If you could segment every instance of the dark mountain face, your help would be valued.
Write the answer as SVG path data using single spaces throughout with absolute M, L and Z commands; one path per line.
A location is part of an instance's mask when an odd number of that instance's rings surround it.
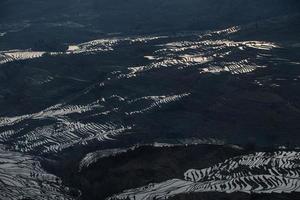
M 291 0 L 184 0 L 52 0 L 1 0 L 0 5 L 0 199 L 8 200 L 23 199 L 51 199 L 112 200 L 205 199 L 276 199 L 298 199 L 300 190 L 299 168 L 300 124 L 300 67 L 300 16 L 299 1 Z
M 224 28 L 231 26 L 257 21 L 286 14 L 296 13 L 300 9 L 298 1 L 292 0 L 283 1 L 281 0 L 263 0 L 259 1 L 241 0 L 210 1 L 204 0 L 189 0 L 185 1 L 179 0 L 172 1 L 158 0 L 154 1 L 150 0 L 129 0 L 125 1 L 121 0 L 100 0 L 72 1 L 66 0 L 62 1 L 56 0 L 51 1 L 41 0 L 11 0 L 0 2 L 0 31 L 10 30 L 12 33 L 0 38 L 0 49 L 30 48 L 55 51 L 60 50 L 64 50 L 62 44 L 67 43 L 89 41 L 99 37 L 104 37 L 108 34 L 123 34 L 145 34 L 161 32 L 185 31 L 215 29 Z
M 27 24 L 26 29 L 27 34 L 39 38 L 38 33 L 56 32 L 56 35 L 48 35 L 47 39 L 64 41 L 56 38 L 64 37 L 68 41 L 74 41 L 75 38 L 79 39 L 88 40 L 96 35 L 94 31 L 106 33 L 128 33 L 132 34 L 141 33 L 150 33 L 174 31 L 202 30 L 222 28 L 261 20 L 286 14 L 298 12 L 299 8 L 299 2 L 294 0 L 209 0 L 166 0 L 105 0 L 96 0 L 74 1 L 66 0 L 62 1 L 58 0 L 49 1 L 43 0 L 11 0 L 7 1 L 1 1 L 0 10 L 1 15 L 0 22 L 4 25 L 8 23 Z M 60 24 L 65 24 L 68 23 L 68 29 L 64 30 Z M 17 37 L 25 37 L 28 35 L 17 35 Z M 61 34 L 65 36 L 58 36 Z M 70 29 L 76 32 L 70 31 Z

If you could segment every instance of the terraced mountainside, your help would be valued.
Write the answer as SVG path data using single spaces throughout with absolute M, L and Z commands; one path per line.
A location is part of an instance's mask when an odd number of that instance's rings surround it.
M 152 183 L 159 182 L 176 177 L 181 177 L 185 170 L 191 168 L 199 166 L 203 167 L 220 162 L 224 159 L 244 153 L 243 150 L 221 145 L 216 145 L 213 141 L 189 140 L 180 140 L 173 143 L 165 143 L 143 144 L 129 148 L 101 150 L 88 154 L 79 159 L 78 165 L 73 164 L 77 162 L 66 163 L 58 166 L 52 171 L 59 172 L 65 181 L 70 187 L 79 188 L 82 192 L 82 199 L 105 199 L 113 195 L 126 189 L 133 188 Z M 198 156 L 202 156 L 200 160 Z
M 222 192 L 231 193 L 235 192 L 258 193 L 282 193 L 299 192 L 300 185 L 299 180 L 299 152 L 290 152 L 279 152 L 269 153 L 261 152 L 253 154 L 241 156 L 226 160 L 222 163 L 217 164 L 211 167 L 199 170 L 191 169 L 184 173 L 184 180 L 178 179 L 173 179 L 160 183 L 151 183 L 140 188 L 125 191 L 122 193 L 109 198 L 114 200 L 119 199 L 141 199 L 145 200 L 160 199 L 165 199 L 182 193 L 205 192 Z
M 111 149 L 101 150 L 88 154 L 82 158 L 78 165 L 74 166 L 74 162 L 58 167 L 53 171 L 60 171 L 64 180 L 70 185 L 81 190 L 83 199 L 191 199 L 198 196 L 208 199 L 227 197 L 229 199 L 239 199 L 239 197 L 245 199 L 266 199 L 270 198 L 279 199 L 295 199 L 299 198 L 298 188 L 299 174 L 298 164 L 299 152 L 286 150 L 284 151 L 265 150 L 262 152 L 255 152 L 247 150 L 237 146 L 208 143 L 209 141 L 190 142 L 181 140 L 174 143 L 156 143 L 152 144 L 135 146 L 131 148 L 123 149 Z M 117 195 L 116 191 L 124 191 Z M 217 195 L 213 192 L 219 192 Z M 198 167 L 203 169 L 197 170 Z
M 276 146 L 289 145 L 297 147 L 299 124 L 299 97 L 293 91 L 299 87 L 299 66 L 298 46 L 287 41 L 278 41 L 240 40 L 241 35 L 256 29 L 254 24 L 243 27 L 233 27 L 225 30 L 201 33 L 188 33 L 166 36 L 132 37 L 97 40 L 80 44 L 72 44 L 66 52 L 37 52 L 29 50 L 2 51 L 1 69 L 2 77 L 0 106 L 2 115 L 0 119 L 0 140 L 14 150 L 38 154 L 57 153 L 74 146 L 84 146 L 97 141 L 110 140 L 118 136 L 131 134 L 135 137 L 150 141 L 162 138 L 194 137 L 219 139 L 231 143 L 246 144 L 251 143 L 254 136 L 257 145 L 272 145 Z M 269 23 L 282 26 L 282 21 L 278 20 L 262 23 L 262 31 L 269 28 Z M 297 23 L 298 16 L 288 18 L 290 23 Z M 89 70 L 82 70 L 82 65 L 89 66 Z
M 241 3 L 226 0 L 222 5 L 212 1 L 165 1 L 159 6 L 151 2 L 128 4 L 132 1 L 71 1 L 50 1 L 39 0 L 21 1 L 19 5 L 13 0 L 0 2 L 0 15 L 5 16 L 0 22 L 0 199 L 8 200 L 55 199 L 109 200 L 120 199 L 142 200 L 203 198 L 207 200 L 215 194 L 220 198 L 266 199 L 271 198 L 299 198 L 300 100 L 299 96 L 300 82 L 300 18 L 295 1 L 258 1 L 256 6 L 245 0 Z M 135 19 L 131 14 L 131 10 L 141 9 L 136 16 L 143 22 L 126 23 Z M 23 6 L 29 7 L 17 15 L 10 16 L 8 12 L 20 11 Z M 104 15 L 106 20 L 108 12 L 111 19 L 97 25 Z M 222 10 L 219 15 L 210 18 L 213 10 Z M 240 11 L 230 14 L 232 4 Z M 257 6 L 264 11 L 249 12 Z M 173 19 L 165 28 L 165 22 L 169 17 Z M 245 9 L 250 13 L 237 17 Z M 139 15 L 149 18 L 145 23 Z M 167 13 L 163 18 L 155 13 Z M 225 16 L 234 16 L 220 21 Z M 52 9 L 57 11 L 53 17 Z M 112 26 L 121 28 L 116 31 Z M 140 27 L 136 23 L 146 24 Z M 172 8 L 169 13 L 164 11 Z

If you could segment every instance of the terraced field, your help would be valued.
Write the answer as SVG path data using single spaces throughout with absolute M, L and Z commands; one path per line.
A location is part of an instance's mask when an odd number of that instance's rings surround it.
M 299 192 L 300 188 L 299 170 L 299 152 L 276 152 L 272 153 L 260 152 L 251 155 L 241 156 L 226 160 L 211 167 L 199 170 L 191 169 L 184 173 L 184 180 L 178 179 L 174 179 L 159 183 L 152 183 L 143 187 L 126 191 L 118 195 L 108 198 L 109 199 L 134 199 L 141 200 L 164 199 L 183 193 L 204 192 L 223 192 L 230 193 L 235 192 L 258 193 L 284 193 Z
M 5 150 L 5 146 L 0 145 L 0 198 L 5 200 L 26 199 L 57 199 L 61 200 L 66 199 L 72 199 L 72 197 L 68 195 L 68 188 L 63 188 L 61 179 L 54 175 L 50 174 L 43 170 L 40 163 L 38 159 L 29 155 L 24 154 Z
M 7 49 L 10 45 L 5 44 L 0 53 L 0 146 L 0 199 L 97 199 L 101 198 L 142 200 L 163 199 L 191 193 L 214 192 L 230 193 L 241 192 L 249 194 L 292 193 L 300 192 L 299 161 L 300 99 L 298 93 L 300 88 L 299 13 L 267 19 L 257 20 L 253 23 L 205 31 L 178 31 L 137 34 L 103 33 L 94 27 L 88 37 L 60 42 L 39 40 L 31 49 Z M 25 21 L 21 23 L 0 25 L 0 37 L 5 38 L 24 33 L 37 24 Z M 59 27 L 63 29 L 80 31 L 82 27 L 92 26 L 69 21 L 58 23 L 40 22 L 44 27 Z M 220 151 L 206 152 L 200 148 L 224 148 L 224 154 L 219 158 Z M 177 159 L 200 168 L 192 169 L 180 164 Z M 163 150 L 172 153 L 171 157 L 164 155 Z M 136 174 L 141 180 L 130 180 Z M 203 152 L 202 157 L 195 157 L 196 153 Z M 151 165 L 151 169 L 142 169 L 147 164 Z M 28 45 L 24 40 L 20 48 Z M 144 149 L 149 150 L 149 157 L 145 154 Z M 160 164 L 153 167 L 150 161 Z M 105 172 L 112 177 L 102 177 Z M 146 160 L 139 160 L 142 154 Z M 151 180 L 159 180 L 156 184 Z M 97 172 L 98 168 L 105 171 Z M 203 161 L 206 165 L 199 165 Z
M 134 132 L 133 128 L 137 124 L 130 118 L 139 118 L 146 114 L 157 112 L 166 107 L 175 106 L 179 102 L 190 101 L 200 94 L 184 81 L 183 85 L 174 79 L 180 79 L 180 74 L 188 74 L 191 70 L 194 73 L 184 76 L 190 76 L 194 79 L 206 79 L 208 73 L 236 75 L 247 74 L 251 77 L 256 70 L 267 68 L 275 58 L 274 52 L 283 50 L 288 47 L 272 42 L 252 40 L 242 41 L 227 40 L 248 30 L 244 27 L 233 27 L 225 30 L 199 33 L 195 32 L 168 36 L 160 36 L 117 38 L 96 40 L 79 44 L 70 45 L 66 52 L 46 52 L 49 58 L 61 59 L 75 56 L 79 54 L 83 56 L 91 56 L 108 51 L 117 52 L 125 48 L 134 48 L 142 46 L 150 47 L 154 46 L 154 50 L 144 55 L 144 65 L 122 67 L 118 70 L 109 72 L 104 79 L 95 82 L 77 94 L 70 97 L 68 101 L 59 101 L 49 107 L 35 113 L 9 117 L 1 116 L 0 121 L 1 134 L 0 138 L 3 143 L 8 143 L 12 149 L 24 152 L 34 152 L 45 153 L 58 152 L 74 145 L 85 144 L 89 141 L 97 139 L 101 141 L 128 132 Z M 0 52 L 3 58 L 1 62 L 3 66 L 7 62 L 16 62 L 20 60 L 29 60 L 42 59 L 45 52 L 19 51 Z M 149 91 L 145 90 L 142 94 L 138 88 L 129 88 L 136 82 L 140 82 L 141 88 L 148 87 L 148 79 L 155 81 L 161 81 L 152 76 L 158 72 L 165 80 L 161 87 L 154 88 L 149 84 Z M 46 87 L 60 80 L 50 73 L 47 79 L 40 87 Z M 279 64 L 290 63 L 294 68 L 299 60 L 291 60 L 283 59 L 275 61 Z M 71 76 L 66 78 L 76 82 L 88 83 L 90 81 Z M 264 86 L 256 79 L 252 81 L 259 86 Z M 127 89 L 119 89 L 124 84 L 128 85 Z M 276 83 L 270 83 L 270 86 L 281 86 Z M 295 84 L 298 84 L 298 78 L 294 76 Z M 226 97 L 218 102 L 218 105 L 228 97 Z M 174 76 L 167 76 L 171 72 Z M 117 89 L 110 90 L 111 86 Z M 79 102 L 83 99 L 87 102 Z M 255 99 L 259 102 L 264 100 Z M 25 127 L 29 123 L 30 127 Z M 162 75 L 167 70 L 166 74 Z

